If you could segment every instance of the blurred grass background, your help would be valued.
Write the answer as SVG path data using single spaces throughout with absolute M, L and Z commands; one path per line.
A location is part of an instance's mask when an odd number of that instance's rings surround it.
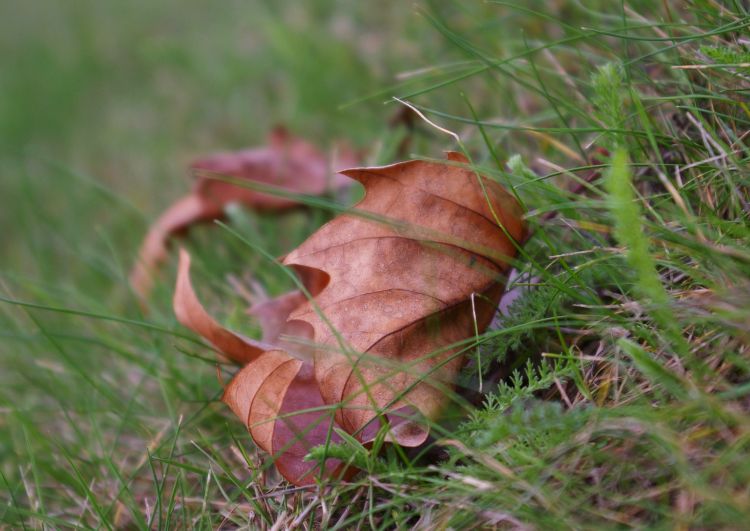
M 688 2 L 449 2 L 411 3 L 136 1 L 126 3 L 33 1 L 0 3 L 0 510 L 0 522 L 11 528 L 421 527 L 598 528 L 604 527 L 743 528 L 750 511 L 750 433 L 748 159 L 748 3 L 699 0 Z M 466 379 L 480 369 L 489 383 L 473 409 L 463 400 L 436 430 L 443 458 L 363 455 L 368 472 L 350 484 L 307 494 L 255 478 L 263 463 L 244 430 L 216 400 L 221 388 L 207 352 L 177 325 L 170 309 L 171 270 L 155 293 L 149 315 L 143 315 L 125 279 L 148 223 L 188 186 L 186 163 L 199 154 L 261 144 L 267 131 L 278 122 L 325 147 L 341 137 L 368 151 L 368 163 L 392 163 L 400 133 L 388 127 L 395 96 L 414 102 L 432 119 L 457 132 L 482 171 L 512 186 L 526 204 L 535 233 L 517 267 L 533 282 L 499 325 L 483 336 Z M 228 287 L 224 276 L 252 270 L 274 289 L 283 289 L 283 275 L 221 228 L 201 227 L 189 235 L 206 301 L 230 325 L 244 327 L 243 301 Z M 231 215 L 232 225 L 274 255 L 288 251 L 331 213 L 315 211 L 277 218 L 245 212 Z M 442 149 L 455 149 L 451 138 L 419 124 L 410 149 L 417 156 L 440 157 Z M 613 168 L 590 158 L 596 146 L 621 154 Z

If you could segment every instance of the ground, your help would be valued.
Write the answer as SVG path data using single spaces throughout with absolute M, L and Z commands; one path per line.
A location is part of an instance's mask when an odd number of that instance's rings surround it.
M 9 528 L 538 528 L 743 528 L 750 513 L 750 215 L 749 170 L 750 13 L 746 1 L 517 2 L 256 2 L 156 1 L 52 3 L 34 0 L 0 6 L 0 404 L 0 522 Z M 277 123 L 326 147 L 343 138 L 362 151 L 369 164 L 386 164 L 402 158 L 439 158 L 446 149 L 466 151 L 477 169 L 512 189 L 524 205 L 533 235 L 518 258 L 515 302 L 466 352 L 470 359 L 452 407 L 433 428 L 434 442 L 419 453 L 355 451 L 365 471 L 344 485 L 300 490 L 279 481 L 244 429 L 218 400 L 221 389 L 213 354 L 177 323 L 170 306 L 175 262 L 170 260 L 145 312 L 126 281 L 141 238 L 159 211 L 190 187 L 186 167 L 195 155 L 260 144 Z M 289 279 L 256 248 L 278 257 L 336 212 L 317 207 L 280 216 L 232 209 L 228 227 L 253 241 L 253 249 L 219 226 L 196 228 L 187 236 L 204 302 L 229 326 L 254 334 L 243 300 L 226 279 L 250 272 L 274 294 L 289 288 Z M 402 107 L 403 99 L 458 139 L 417 118 L 411 130 L 390 120 Z

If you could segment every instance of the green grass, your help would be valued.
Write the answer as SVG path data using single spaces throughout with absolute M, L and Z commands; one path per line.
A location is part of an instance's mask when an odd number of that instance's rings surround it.
M 747 3 L 742 1 L 512 2 L 343 3 L 226 2 L 141 0 L 125 3 L 33 1 L 0 5 L 0 488 L 0 527 L 37 528 L 399 528 L 743 528 L 750 514 L 750 85 Z M 433 121 L 457 134 L 479 170 L 511 187 L 526 207 L 533 234 L 517 263 L 522 294 L 484 335 L 467 345 L 470 359 L 454 404 L 434 429 L 436 443 L 420 452 L 368 451 L 351 441 L 333 451 L 352 455 L 367 472 L 332 488 L 302 491 L 277 482 L 267 457 L 256 451 L 245 429 L 217 399 L 221 390 L 211 352 L 175 322 L 170 302 L 175 262 L 169 265 L 145 315 L 125 281 L 148 222 L 188 186 L 184 167 L 193 156 L 260 143 L 276 122 L 326 146 L 343 137 L 368 152 L 368 163 L 392 163 L 402 133 L 387 124 L 399 106 L 394 97 L 407 100 Z M 277 294 L 292 282 L 266 255 L 277 256 L 294 247 L 335 212 L 320 206 L 281 217 L 233 210 L 228 226 L 193 229 L 186 243 L 194 254 L 196 282 L 207 305 L 229 326 L 248 329 L 243 302 L 225 279 L 249 271 Z M 411 139 L 410 156 L 432 158 L 457 147 L 453 139 L 420 121 Z

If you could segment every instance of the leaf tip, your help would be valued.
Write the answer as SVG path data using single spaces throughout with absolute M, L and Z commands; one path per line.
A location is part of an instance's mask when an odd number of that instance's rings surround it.
M 445 154 L 447 160 L 451 161 L 465 164 L 469 164 L 470 162 L 469 160 L 463 153 L 455 151 L 446 151 Z

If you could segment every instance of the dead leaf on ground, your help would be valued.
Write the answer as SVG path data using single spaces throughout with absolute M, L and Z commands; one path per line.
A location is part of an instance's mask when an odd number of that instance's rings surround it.
M 199 222 L 209 222 L 223 217 L 226 206 L 231 203 L 240 203 L 256 210 L 281 210 L 299 206 L 299 201 L 241 186 L 221 179 L 227 177 L 273 187 L 282 192 L 318 196 L 348 186 L 351 182 L 335 171 L 358 164 L 358 156 L 348 147 L 342 146 L 336 152 L 334 161 L 310 143 L 291 135 L 281 127 L 269 134 L 267 146 L 235 152 L 218 153 L 192 162 L 191 168 L 197 175 L 192 192 L 173 203 L 150 228 L 142 244 L 137 261 L 130 274 L 131 285 L 140 299 L 145 299 L 151 290 L 155 274 L 168 255 L 168 245 L 171 238 Z
M 448 400 L 448 393 L 463 363 L 466 341 L 487 329 L 502 295 L 510 261 L 527 232 L 517 203 L 500 185 L 458 164 L 468 162 L 460 155 L 449 154 L 450 163 L 411 161 L 384 167 L 352 169 L 342 173 L 364 185 L 366 196 L 355 208 L 326 224 L 282 260 L 285 265 L 295 269 L 311 300 L 296 291 L 250 309 L 264 327 L 263 345 L 222 328 L 204 311 L 189 282 L 189 255 L 182 251 L 174 304 L 178 319 L 236 362 L 245 365 L 226 387 L 223 399 L 247 426 L 256 444 L 274 456 L 276 466 L 288 481 L 301 486 L 342 472 L 342 463 L 330 458 L 323 468 L 302 459 L 313 446 L 340 440 L 333 427 L 341 428 L 364 444 L 371 443 L 384 422 L 389 430 L 386 440 L 409 447 L 424 443 L 429 433 L 424 419 L 435 419 Z

